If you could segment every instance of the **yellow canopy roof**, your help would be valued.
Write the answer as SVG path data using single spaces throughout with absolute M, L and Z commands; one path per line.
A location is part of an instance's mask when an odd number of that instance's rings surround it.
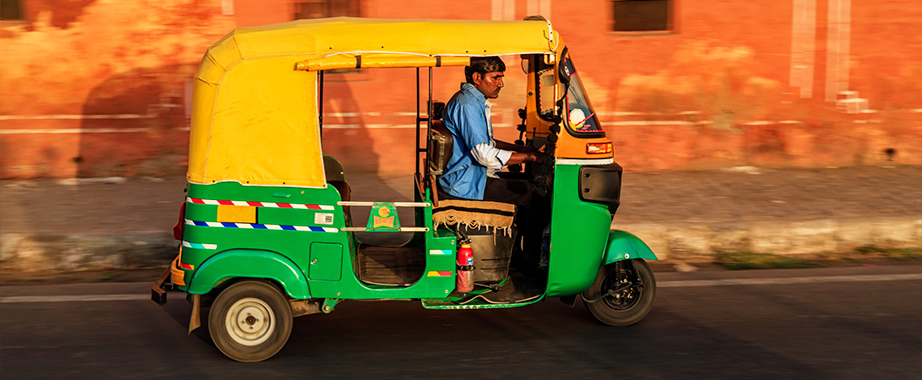
M 388 20 L 353 18 L 331 18 L 299 21 L 256 27 L 238 28 L 210 47 L 204 57 L 195 76 L 189 158 L 188 181 L 195 183 L 210 183 L 222 181 L 238 181 L 245 184 L 324 187 L 318 120 L 315 70 L 338 67 L 340 62 L 355 62 L 358 54 L 367 67 L 412 67 L 438 64 L 455 65 L 464 62 L 453 57 L 556 53 L 558 40 L 548 22 L 529 21 Z M 411 59 L 415 57 L 447 57 L 443 59 Z

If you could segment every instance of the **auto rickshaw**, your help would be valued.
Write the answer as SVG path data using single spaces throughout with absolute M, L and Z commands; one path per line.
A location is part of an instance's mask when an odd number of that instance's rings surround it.
M 348 300 L 415 300 L 427 309 L 453 310 L 523 307 L 556 296 L 573 307 L 579 297 L 593 316 L 606 325 L 623 326 L 638 322 L 651 310 L 656 288 L 653 274 L 644 260 L 657 260 L 647 245 L 630 233 L 609 229 L 620 200 L 622 168 L 614 162 L 613 146 L 601 126 L 562 38 L 541 16 L 519 21 L 392 20 L 348 18 L 305 20 L 265 26 L 238 28 L 210 47 L 195 74 L 186 194 L 174 234 L 180 242 L 178 255 L 151 289 L 154 302 L 166 303 L 167 291 L 184 291 L 192 305 L 189 332 L 199 327 L 202 309 L 207 309 L 209 334 L 219 350 L 234 360 L 248 362 L 270 359 L 286 344 L 295 316 L 332 313 L 338 303 Z M 545 147 L 546 159 L 507 175 L 531 179 L 536 191 L 548 199 L 542 234 L 521 236 L 515 230 L 515 206 L 496 202 L 439 199 L 436 181 L 451 153 L 452 137 L 439 122 L 439 103 L 432 100 L 432 71 L 439 67 L 468 65 L 471 56 L 519 55 L 528 81 L 519 127 L 521 143 Z M 346 171 L 335 157 L 324 156 L 321 143 L 324 71 L 356 68 L 368 69 L 415 68 L 417 80 L 415 198 L 413 202 L 383 199 L 351 200 Z M 358 239 L 357 233 L 407 233 L 413 236 L 401 245 L 376 246 Z M 429 99 L 422 97 L 419 82 L 421 69 L 429 70 Z M 397 212 L 413 212 L 416 226 L 401 225 Z M 370 208 L 368 221 L 351 219 L 352 209 Z

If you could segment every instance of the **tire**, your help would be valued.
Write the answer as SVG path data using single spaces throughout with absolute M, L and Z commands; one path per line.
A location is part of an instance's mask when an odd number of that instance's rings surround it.
M 260 281 L 248 280 L 230 286 L 218 295 L 210 309 L 208 318 L 210 335 L 217 348 L 229 358 L 242 362 L 256 362 L 268 359 L 281 350 L 287 342 L 292 328 L 292 313 L 286 298 L 274 285 Z
M 590 288 L 582 294 L 582 298 L 589 312 L 602 323 L 612 326 L 628 326 L 636 323 L 643 319 L 652 308 L 656 291 L 656 285 L 652 270 L 641 258 L 628 262 L 620 261 L 601 267 L 595 281 Z M 599 298 L 610 290 L 629 284 L 629 287 L 611 296 Z M 640 279 L 640 284 L 635 283 L 638 275 Z

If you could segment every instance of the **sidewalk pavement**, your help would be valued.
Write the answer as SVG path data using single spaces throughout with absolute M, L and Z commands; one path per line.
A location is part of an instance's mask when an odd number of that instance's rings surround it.
M 910 166 L 813 169 L 769 169 L 746 167 L 723 170 L 686 172 L 680 171 L 625 173 L 623 181 L 622 204 L 613 220 L 612 228 L 628 231 L 643 239 L 661 259 L 677 263 L 710 259 L 717 252 L 748 252 L 799 255 L 847 252 L 866 245 L 881 248 L 922 248 L 922 167 Z M 184 177 L 161 178 L 115 178 L 48 180 L 0 180 L 0 272 L 70 271 L 100 269 L 132 269 L 165 267 L 177 252 L 177 243 L 171 236 L 184 195 Z M 412 199 L 412 176 L 384 176 L 346 172 L 347 179 L 353 190 L 353 200 L 396 201 Z M 365 216 L 354 213 L 355 220 L 364 220 Z

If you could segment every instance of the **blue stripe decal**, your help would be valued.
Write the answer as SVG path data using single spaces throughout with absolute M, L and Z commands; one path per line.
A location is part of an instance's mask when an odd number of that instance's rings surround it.
M 256 229 L 267 229 L 267 227 L 263 224 L 252 224 L 253 228 Z
M 284 230 L 290 231 L 294 231 L 297 229 L 293 226 L 287 225 L 281 225 L 281 228 Z

